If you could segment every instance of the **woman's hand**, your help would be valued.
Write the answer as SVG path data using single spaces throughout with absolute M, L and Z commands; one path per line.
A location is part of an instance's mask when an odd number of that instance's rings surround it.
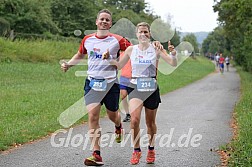
M 172 45 L 170 41 L 168 41 L 168 49 L 174 57 L 176 54 L 176 52 L 173 45 Z
M 153 45 L 156 50 L 163 50 L 164 49 L 162 44 L 158 41 L 153 41 L 152 45 Z

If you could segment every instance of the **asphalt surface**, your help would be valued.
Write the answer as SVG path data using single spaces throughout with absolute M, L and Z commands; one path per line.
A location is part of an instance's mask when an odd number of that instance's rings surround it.
M 230 124 L 234 107 L 239 98 L 240 79 L 234 68 L 231 67 L 229 72 L 222 74 L 215 72 L 200 80 L 183 88 L 177 90 L 162 96 L 162 102 L 159 108 L 157 118 L 157 124 L 158 130 L 156 144 L 156 163 L 150 165 L 145 163 L 147 140 L 146 135 L 145 120 L 141 119 L 141 128 L 143 131 L 141 136 L 142 142 L 142 157 L 140 163 L 136 166 L 184 167 L 211 167 L 220 165 L 220 157 L 215 150 L 229 142 L 232 137 L 232 131 Z M 0 166 L 3 167 L 59 167 L 79 167 L 84 166 L 83 159 L 91 155 L 90 144 L 86 142 L 87 137 L 85 135 L 88 130 L 87 123 L 58 133 L 55 137 L 53 135 L 30 144 L 26 144 L 20 147 L 5 152 L 0 155 Z M 130 166 L 130 158 L 132 152 L 129 123 L 122 123 L 125 130 L 124 143 L 118 144 L 111 139 L 114 131 L 114 126 L 107 118 L 103 118 L 100 122 L 102 128 L 102 145 L 101 152 L 105 166 L 115 167 L 124 166 Z M 142 112 L 142 118 L 144 118 L 144 112 Z

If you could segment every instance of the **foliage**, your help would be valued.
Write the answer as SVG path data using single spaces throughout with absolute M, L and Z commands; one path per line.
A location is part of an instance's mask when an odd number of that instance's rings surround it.
M 216 4 L 214 6 L 214 11 L 218 13 L 219 17 L 218 19 L 223 26 L 226 35 L 225 37 L 228 41 L 231 53 L 235 59 L 236 62 L 240 65 L 246 70 L 252 72 L 252 65 L 251 67 L 252 61 L 252 1 L 250 0 L 221 0 L 219 1 L 215 0 Z M 225 49 L 229 50 L 229 48 Z
M 145 13 L 148 4 L 143 0 L 130 0 L 132 1 L 124 0 L 119 1 L 111 0 L 65 0 L 67 1 L 57 0 L 2 0 L 0 3 L 0 25 L 5 24 L 5 29 L 9 26 L 11 30 L 20 34 L 22 33 L 27 34 L 39 34 L 50 33 L 55 35 L 58 34 L 67 37 L 74 36 L 74 31 L 79 29 L 82 33 L 80 37 L 82 38 L 85 34 L 84 35 L 85 30 L 95 30 L 96 28 L 95 22 L 98 11 L 104 8 L 107 8 L 112 11 L 113 15 L 113 24 L 117 21 L 122 18 L 128 18 L 132 23 L 136 24 L 143 20 L 150 23 L 157 17 L 151 13 Z
M 194 48 L 194 53 L 192 54 L 199 53 L 199 44 L 197 43 L 197 39 L 195 35 L 192 33 L 190 33 L 188 34 L 182 38 L 182 41 L 186 41 L 191 43 Z
M 10 29 L 10 23 L 6 20 L 5 19 L 0 17 L 0 36 L 6 36 L 7 33 Z
M 60 30 L 60 34 L 64 36 L 74 36 L 74 30 L 80 30 L 83 32 L 86 30 L 91 30 L 96 29 L 95 24 L 96 15 L 98 11 L 98 10 L 95 6 L 95 1 L 83 0 L 68 0 L 64 1 L 60 0 L 54 0 L 51 5 L 52 17 L 52 19 L 56 24 Z
M 117 10 L 132 10 L 133 12 L 138 14 L 142 12 L 146 8 L 146 4 L 144 0 L 130 0 L 132 1 L 126 0 L 119 0 L 121 1 L 115 0 L 104 0 L 103 3 L 106 7 L 112 6 Z
M 215 54 L 216 52 L 223 53 L 224 53 L 224 56 L 230 54 L 230 46 L 227 38 L 226 35 L 225 31 L 222 26 L 218 26 L 220 27 L 216 27 L 213 32 L 211 32 L 203 42 L 202 45 L 202 49 L 203 53 L 210 53 Z
M 49 0 L 45 1 L 35 0 L 4 0 L 4 1 L 0 3 L 0 10 L 1 8 L 0 17 L 6 18 L 5 19 L 10 22 L 10 28 L 16 31 L 17 32 L 32 33 L 36 33 L 40 34 L 46 31 L 52 32 L 53 33 L 57 33 L 58 30 L 56 26 L 52 21 L 51 17 L 50 2 Z
M 180 38 L 179 33 L 175 28 L 175 32 L 173 38 L 171 40 L 172 45 L 176 46 L 175 47 L 179 45 L 180 43 Z

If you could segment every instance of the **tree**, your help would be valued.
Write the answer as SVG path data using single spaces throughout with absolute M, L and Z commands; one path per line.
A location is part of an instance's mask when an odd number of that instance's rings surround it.
M 171 40 L 172 45 L 176 46 L 175 47 L 179 45 L 180 43 L 180 36 L 178 31 L 176 30 L 178 29 L 175 29 L 175 33 L 172 39 Z
M 10 32 L 10 23 L 6 20 L 5 19 L 0 17 L 0 36 L 6 36 L 8 32 L 9 30 Z
M 135 13 L 139 14 L 139 13 L 143 12 L 146 7 L 146 4 L 144 0 L 118 0 L 120 1 L 116 0 L 104 0 L 103 2 L 106 7 L 114 6 L 117 10 L 131 10 Z
M 197 39 L 195 35 L 193 33 L 189 33 L 191 34 L 188 34 L 182 38 L 182 41 L 186 41 L 190 43 L 191 43 L 191 44 L 194 48 L 194 52 L 192 53 L 193 57 L 195 53 L 199 53 L 199 44 L 197 43 Z
M 244 69 L 248 71 L 252 71 L 252 66 L 251 68 L 252 61 L 251 56 L 252 44 L 251 46 L 252 36 L 252 1 L 250 0 L 223 0 L 217 1 L 215 0 L 216 4 L 214 6 L 214 11 L 219 13 L 218 14 L 218 19 L 223 26 L 224 30 L 227 35 L 226 36 L 228 43 L 230 46 L 231 54 L 233 54 L 235 58 L 235 61 L 244 68 Z
M 68 0 L 64 1 L 60 0 L 54 0 L 52 3 L 51 7 L 52 15 L 52 19 L 60 29 L 61 30 L 61 34 L 65 36 L 73 36 L 74 30 L 80 30 L 83 32 L 86 30 L 92 30 L 96 29 L 95 23 L 96 15 L 99 9 L 96 6 L 99 1 L 79 0 Z
M 16 32 L 27 33 L 36 33 L 40 34 L 46 31 L 52 32 L 53 33 L 57 33 L 58 30 L 56 25 L 52 22 L 51 17 L 50 5 L 50 1 L 28 0 L 4 0 L 0 5 L 1 10 L 0 15 L 0 17 L 2 17 L 10 23 L 10 28 L 16 31 Z
M 203 53 L 214 53 L 218 52 L 220 53 L 224 53 L 224 55 L 229 55 L 230 53 L 230 45 L 228 39 L 227 41 L 227 36 L 222 26 L 219 26 L 215 28 L 213 32 L 211 32 L 203 42 L 202 47 Z
M 151 14 L 146 13 L 145 10 L 148 4 L 143 0 L 122 0 L 118 1 L 112 0 L 64 0 L 66 1 L 58 0 L 0 0 L 0 11 L 1 25 L 5 25 L 5 29 L 9 24 L 10 29 L 15 31 L 19 33 L 38 34 L 57 34 L 68 37 L 70 36 L 74 36 L 74 30 L 81 30 L 82 34 L 81 37 L 83 37 L 86 30 L 95 30 L 96 28 L 95 22 L 98 11 L 104 8 L 107 8 L 112 11 L 113 15 L 113 24 L 117 21 L 122 18 L 126 18 L 130 20 L 135 25 L 140 22 L 143 21 L 147 22 L 151 24 L 158 16 Z M 3 29 L 3 26 L 0 27 Z

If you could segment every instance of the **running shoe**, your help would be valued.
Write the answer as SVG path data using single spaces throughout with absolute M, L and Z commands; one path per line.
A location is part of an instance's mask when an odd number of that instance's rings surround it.
M 123 120 L 123 122 L 130 122 L 131 118 L 130 114 L 126 114 L 126 116 Z
M 148 150 L 147 159 L 146 157 L 146 162 L 149 164 L 151 164 L 155 162 L 155 151 L 153 150 Z
M 91 157 L 89 157 L 84 160 L 84 164 L 87 166 L 100 166 L 104 165 L 103 160 L 102 162 L 102 157 L 94 152 Z
M 121 143 L 123 135 L 123 133 L 122 124 L 120 129 L 116 129 L 115 132 L 115 139 L 117 143 Z
M 130 161 L 132 165 L 135 165 L 139 163 L 141 156 L 141 152 L 133 152 L 132 155 L 132 157 Z

